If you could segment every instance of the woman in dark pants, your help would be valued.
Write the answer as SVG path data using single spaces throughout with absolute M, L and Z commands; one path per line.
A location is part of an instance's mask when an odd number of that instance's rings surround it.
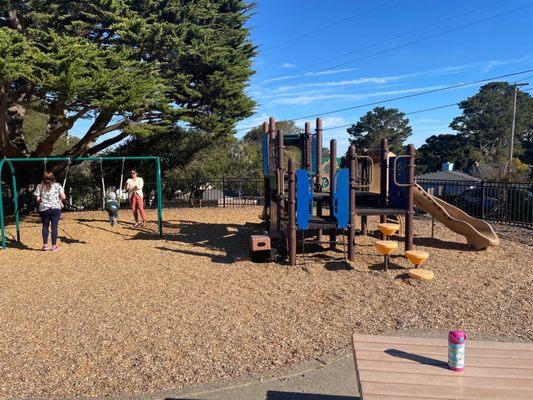
M 48 244 L 49 226 L 51 225 L 52 246 L 51 251 L 58 251 L 57 241 L 59 220 L 61 216 L 61 209 L 63 205 L 62 201 L 66 198 L 64 190 L 60 184 L 56 182 L 53 172 L 47 171 L 43 173 L 42 182 L 37 187 L 34 192 L 34 196 L 36 197 L 36 202 L 39 206 L 39 211 L 42 221 L 42 227 L 43 251 L 49 250 Z

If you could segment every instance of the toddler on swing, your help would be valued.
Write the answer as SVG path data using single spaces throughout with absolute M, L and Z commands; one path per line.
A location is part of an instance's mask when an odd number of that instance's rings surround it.
M 109 192 L 107 196 L 105 206 L 106 204 L 106 209 L 108 213 L 109 219 L 111 226 L 114 226 L 118 224 L 118 218 L 120 209 L 120 205 L 118 201 L 116 199 L 116 194 L 113 192 Z

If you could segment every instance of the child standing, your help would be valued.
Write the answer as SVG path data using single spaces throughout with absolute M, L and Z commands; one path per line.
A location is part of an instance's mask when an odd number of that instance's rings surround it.
M 108 213 L 111 226 L 115 226 L 118 222 L 118 218 L 119 214 L 120 206 L 119 202 L 116 199 L 116 195 L 114 192 L 110 192 L 107 196 L 106 201 L 106 209 Z

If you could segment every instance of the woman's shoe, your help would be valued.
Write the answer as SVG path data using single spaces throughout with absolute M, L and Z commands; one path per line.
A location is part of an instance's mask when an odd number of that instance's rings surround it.
M 60 248 L 56 245 L 53 245 L 51 251 L 58 251 L 59 249 Z
M 49 249 L 48 245 L 43 245 L 41 249 L 43 251 L 48 251 Z
M 146 221 L 142 221 L 139 225 L 139 226 L 144 228 L 146 225 Z

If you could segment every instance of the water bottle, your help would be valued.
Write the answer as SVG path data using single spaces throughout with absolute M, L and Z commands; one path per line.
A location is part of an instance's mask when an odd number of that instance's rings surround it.
M 467 339 L 466 333 L 462 330 L 450 330 L 448 338 L 448 368 L 454 371 L 460 372 L 464 370 L 465 362 L 465 347 Z

